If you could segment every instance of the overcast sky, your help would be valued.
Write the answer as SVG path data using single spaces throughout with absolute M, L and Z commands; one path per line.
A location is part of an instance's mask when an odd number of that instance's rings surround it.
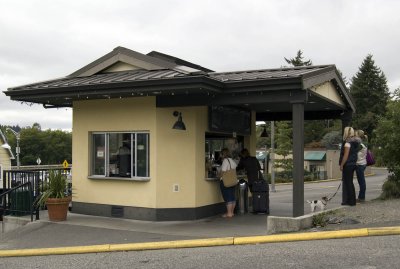
M 120 46 L 144 53 L 155 50 L 178 57 L 217 71 L 229 71 L 268 68 L 278 68 L 285 65 L 284 57 L 292 59 L 300 48 L 306 60 L 311 59 L 315 65 L 335 64 L 348 79 L 354 76 L 363 60 L 368 54 L 372 54 L 376 64 L 386 75 L 391 91 L 400 86 L 400 66 L 399 61 L 400 39 L 400 0 L 261 0 L 257 1 L 193 0 L 113 0 L 70 0 L 66 1 L 50 0 L 0 0 L 0 125 L 11 125 L 30 126 L 35 122 L 41 123 L 42 129 L 72 129 L 72 109 L 45 109 L 40 105 L 29 106 L 12 101 L 2 92 L 11 87 L 65 76 Z

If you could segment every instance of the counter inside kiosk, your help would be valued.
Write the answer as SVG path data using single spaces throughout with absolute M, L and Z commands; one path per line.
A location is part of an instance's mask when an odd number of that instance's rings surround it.
M 239 161 L 240 153 L 244 146 L 244 137 L 242 136 L 232 137 L 232 135 L 216 134 L 206 134 L 205 141 L 205 176 L 206 180 L 218 180 L 217 175 L 220 165 L 221 167 L 222 161 L 220 157 L 220 153 L 223 148 L 228 148 L 231 153 L 232 157 L 235 161 Z

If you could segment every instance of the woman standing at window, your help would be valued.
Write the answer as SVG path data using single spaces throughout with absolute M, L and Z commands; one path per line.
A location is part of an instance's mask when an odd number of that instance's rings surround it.
M 342 173 L 342 205 L 346 205 L 355 206 L 356 202 L 355 188 L 353 183 L 353 179 L 354 173 L 356 169 L 357 157 L 358 150 L 360 143 L 360 139 L 355 137 L 354 129 L 351 127 L 345 127 L 343 137 L 343 141 L 341 149 L 339 162 Z
M 226 213 L 222 215 L 222 217 L 229 218 L 233 217 L 234 215 L 234 211 L 236 203 L 235 190 L 236 186 L 230 187 L 225 187 L 222 180 L 220 180 L 220 187 L 223 198 L 226 205 L 227 211 Z M 230 153 L 228 149 L 224 147 L 221 151 L 221 154 L 222 164 L 220 168 L 220 175 L 224 172 L 232 169 L 236 169 L 237 165 L 235 161 L 230 157 Z

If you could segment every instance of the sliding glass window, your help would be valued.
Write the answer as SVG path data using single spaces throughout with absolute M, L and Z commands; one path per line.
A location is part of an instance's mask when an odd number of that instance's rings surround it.
M 139 177 L 144 178 L 149 177 L 149 133 L 135 132 L 125 132 L 121 133 L 115 132 L 102 133 L 96 132 L 91 134 L 92 143 L 91 162 L 91 175 L 99 177 L 133 178 Z

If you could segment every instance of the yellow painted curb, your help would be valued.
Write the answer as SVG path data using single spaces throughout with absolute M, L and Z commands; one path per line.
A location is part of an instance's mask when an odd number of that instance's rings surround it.
M 110 248 L 109 243 L 104 245 L 81 246 L 71 247 L 65 247 L 49 248 L 31 249 L 9 250 L 0 250 L 0 257 L 11 257 L 32 256 L 55 255 L 76 254 L 93 253 L 104 252 L 108 252 Z
M 87 246 L 65 247 L 49 248 L 31 249 L 9 250 L 0 250 L 0 257 L 11 257 L 32 256 L 55 255 L 76 254 L 93 253 L 117 251 L 127 251 L 150 250 L 180 248 L 186 248 L 203 247 L 216 246 L 233 245 L 234 237 L 227 237 L 225 238 L 219 238 L 203 239 L 191 240 L 169 241 L 142 243 L 120 244 L 111 244 Z
M 379 228 L 368 228 L 368 232 L 370 236 L 390 235 L 400 235 L 400 227 L 381 227 Z
M 244 237 L 240 237 L 234 238 L 234 245 L 248 244 L 269 243 L 282 242 L 299 241 L 312 240 L 333 239 L 368 236 L 368 229 L 365 228 L 361 229 L 343 230 L 337 231 L 315 232 L 316 233 L 309 232 L 305 233 L 283 234 L 272 235 L 262 236 Z
M 30 256 L 53 255 L 79 254 L 90 253 L 110 252 L 115 251 L 135 251 L 180 248 L 208 247 L 217 246 L 238 245 L 249 244 L 272 243 L 298 241 L 314 240 L 335 239 L 357 237 L 392 235 L 400 235 L 400 226 L 398 227 L 365 228 L 346 230 L 318 232 L 297 233 L 244 237 L 231 237 L 187 240 L 167 241 L 142 243 L 120 244 L 110 244 L 87 246 L 64 247 L 33 249 L 7 250 L 0 250 L 0 257 L 13 257 Z
M 191 240 L 169 241 L 142 243 L 120 244 L 110 245 L 110 251 L 127 251 L 148 250 L 166 249 L 177 248 L 190 248 L 199 247 L 220 246 L 233 245 L 234 239 L 233 237 L 227 237 L 225 238 L 219 238 L 201 239 Z

